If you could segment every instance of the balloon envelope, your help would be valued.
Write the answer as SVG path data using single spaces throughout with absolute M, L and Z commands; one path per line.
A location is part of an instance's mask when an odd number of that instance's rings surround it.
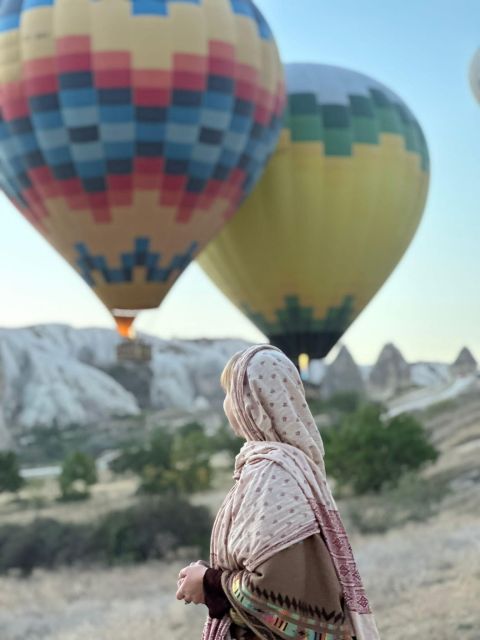
M 474 96 L 479 103 L 480 101 L 480 49 L 478 49 L 474 55 L 471 62 L 469 72 L 469 79 L 471 88 Z
M 119 310 L 136 310 L 156 307 L 194 256 L 223 225 L 256 182 L 279 134 L 284 100 L 283 73 L 273 36 L 265 20 L 251 0 L 3 0 L 0 6 L 0 181 L 5 193 L 35 227 L 81 275 L 110 310 L 117 311 L 120 326 L 126 327 L 132 320 Z
M 199 257 L 199 264 L 231 301 L 235 303 L 271 341 L 294 359 L 304 352 L 316 358 L 325 356 L 386 280 L 409 245 L 422 216 L 429 183 L 429 160 L 426 142 L 419 124 L 407 106 L 389 89 L 365 75 L 342 68 L 315 64 L 286 64 L 288 103 L 280 141 L 259 184 L 235 216 Z

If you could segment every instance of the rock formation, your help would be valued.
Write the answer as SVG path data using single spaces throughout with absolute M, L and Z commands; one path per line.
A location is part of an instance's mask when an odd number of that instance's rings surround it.
M 374 395 L 380 395 L 384 398 L 388 398 L 398 392 L 411 386 L 410 369 L 409 364 L 406 362 L 401 353 L 392 343 L 388 343 L 383 348 L 375 364 L 370 373 L 369 380 L 369 387 Z
M 477 372 L 478 364 L 471 352 L 467 347 L 463 347 L 460 352 L 455 361 L 451 366 L 452 373 L 457 376 L 471 375 L 471 374 Z
M 105 329 L 77 329 L 64 325 L 41 325 L 16 329 L 0 329 L 0 403 L 3 407 L 4 420 L 8 428 L 23 430 L 35 427 L 89 425 L 108 418 L 135 416 L 145 409 L 174 409 L 189 410 L 212 405 L 220 407 L 224 396 L 219 383 L 221 370 L 231 354 L 247 346 L 246 342 L 239 340 L 166 340 L 143 334 L 141 338 L 152 346 L 152 359 L 150 363 L 118 362 L 116 348 L 120 340 L 116 331 Z
M 346 347 L 342 346 L 335 360 L 330 364 L 322 381 L 321 386 L 320 394 L 322 398 L 328 398 L 335 394 L 345 392 L 355 392 L 363 395 L 365 392 L 365 386 L 362 375 L 359 368 Z

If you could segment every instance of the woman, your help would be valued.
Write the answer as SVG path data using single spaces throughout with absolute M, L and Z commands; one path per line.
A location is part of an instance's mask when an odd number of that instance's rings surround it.
M 177 598 L 190 602 L 207 604 L 209 612 L 202 640 L 249 639 L 277 640 L 281 638 L 316 640 L 378 640 L 379 636 L 345 530 L 326 480 L 323 443 L 305 399 L 303 384 L 295 366 L 278 348 L 261 344 L 235 354 L 227 364 L 222 375 L 222 385 L 226 392 L 224 408 L 234 433 L 246 440 L 236 459 L 234 478 L 235 482 L 218 513 L 212 531 L 210 567 L 201 562 L 185 567 L 179 574 Z

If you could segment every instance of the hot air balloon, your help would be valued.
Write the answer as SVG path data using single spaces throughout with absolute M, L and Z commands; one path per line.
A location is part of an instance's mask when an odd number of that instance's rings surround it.
M 480 102 L 480 49 L 478 49 L 474 55 L 470 65 L 469 74 L 469 79 L 472 92 L 477 101 Z
M 251 0 L 3 0 L 0 5 L 0 187 L 31 224 L 50 242 L 91 287 L 116 318 L 119 329 L 126 334 L 137 310 L 157 307 L 189 262 L 229 219 L 256 182 L 278 138 L 284 104 L 283 72 L 271 29 Z
M 286 68 L 288 103 L 279 143 L 260 182 L 235 216 L 199 256 L 198 263 L 231 301 L 246 314 L 265 335 L 293 359 L 304 353 L 313 358 L 322 358 L 326 355 L 383 284 L 404 254 L 420 222 L 426 199 L 429 180 L 429 159 L 426 141 L 417 120 L 398 96 L 377 81 L 351 70 L 318 64 L 288 64 Z

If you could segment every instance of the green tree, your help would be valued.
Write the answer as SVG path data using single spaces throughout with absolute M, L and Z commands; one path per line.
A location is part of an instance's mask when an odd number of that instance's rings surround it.
M 135 446 L 125 447 L 122 452 L 109 463 L 109 467 L 111 471 L 117 474 L 122 474 L 130 471 L 136 474 L 140 474 L 142 469 L 148 462 L 148 452 L 146 447 L 137 445 Z
M 382 408 L 374 404 L 367 404 L 359 408 L 356 412 L 344 417 L 340 424 L 332 428 L 325 434 L 324 441 L 326 452 L 326 463 L 328 472 L 337 482 L 340 488 L 349 487 L 357 495 L 372 492 L 378 492 L 385 486 L 394 487 L 405 472 L 419 469 L 427 462 L 436 460 L 438 452 L 430 443 L 422 426 L 412 415 L 404 414 L 384 423 L 381 418 Z
M 341 413 L 352 413 L 359 409 L 362 403 L 362 398 L 359 393 L 352 391 L 347 391 L 343 392 L 339 392 L 331 396 L 325 403 L 327 409 L 331 409 L 336 410 Z
M 202 426 L 196 423 L 189 423 L 179 428 L 174 432 L 164 428 L 159 428 L 154 432 L 146 445 L 125 450 L 109 465 L 113 472 L 120 473 L 131 471 L 140 477 L 140 492 L 152 494 L 167 492 L 172 493 L 191 493 L 205 489 L 210 486 L 212 473 L 210 465 L 211 445 L 211 439 L 206 435 Z
M 65 458 L 59 478 L 59 483 L 61 494 L 63 500 L 75 500 L 88 498 L 90 494 L 89 487 L 97 482 L 97 473 L 94 459 L 90 455 L 77 451 L 71 453 Z
M 180 472 L 182 490 L 187 493 L 204 490 L 210 487 L 212 476 L 212 472 L 210 463 L 211 449 L 211 439 L 205 434 L 204 429 L 201 425 L 194 423 L 183 426 L 177 433 L 173 442 L 172 457 L 175 468 Z
M 359 409 L 361 405 L 365 403 L 363 396 L 359 392 L 353 391 L 343 391 L 334 394 L 327 398 L 315 397 L 308 397 L 307 400 L 309 407 L 313 414 L 321 414 L 326 413 L 335 417 L 340 416 L 354 412 Z
M 132 470 L 140 476 L 140 492 L 151 494 L 162 493 L 177 493 L 181 491 L 182 487 L 181 476 L 174 464 L 173 455 L 174 438 L 173 434 L 166 430 L 159 428 L 152 435 L 150 440 L 144 449 L 142 454 L 138 453 L 138 460 L 141 466 Z
M 222 452 L 225 451 L 234 459 L 238 453 L 240 449 L 245 442 L 245 440 L 236 436 L 228 423 L 223 423 L 217 430 L 211 439 L 211 445 L 212 453 Z
M 24 484 L 24 480 L 20 474 L 20 470 L 17 455 L 12 451 L 0 452 L 0 492 L 11 492 L 16 493 Z

